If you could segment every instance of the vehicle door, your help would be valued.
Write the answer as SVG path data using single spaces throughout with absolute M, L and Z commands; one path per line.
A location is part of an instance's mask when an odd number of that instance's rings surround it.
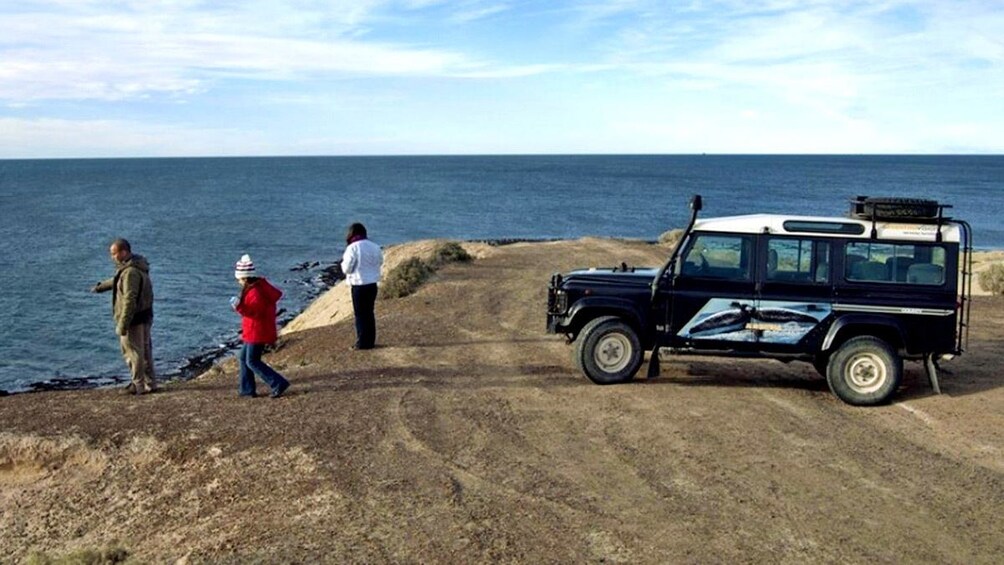
M 677 264 L 672 285 L 668 330 L 670 345 L 674 347 L 715 350 L 755 350 L 755 335 L 745 329 L 754 308 L 754 250 L 755 234 L 699 233 L 690 238 Z
M 871 315 L 894 319 L 904 333 L 905 347 L 909 352 L 936 351 L 953 351 L 957 324 L 957 277 L 957 244 L 866 240 L 847 242 L 844 246 L 842 276 L 836 283 L 834 309 L 841 314 Z
M 758 263 L 755 312 L 746 328 L 754 332 L 761 351 L 779 353 L 799 353 L 814 349 L 811 344 L 821 340 L 832 311 L 832 242 L 824 237 L 762 236 L 759 255 L 764 259 Z

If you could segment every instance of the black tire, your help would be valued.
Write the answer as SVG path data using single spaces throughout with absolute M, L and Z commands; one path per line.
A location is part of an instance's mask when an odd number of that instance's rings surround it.
M 890 345 L 880 339 L 869 336 L 861 336 L 849 340 L 833 353 L 827 367 L 827 380 L 830 390 L 846 403 L 857 406 L 868 406 L 886 403 L 899 387 L 903 371 L 903 362 Z
M 597 384 L 616 384 L 630 381 L 635 375 L 643 360 L 643 351 L 636 332 L 632 327 L 614 316 L 603 316 L 588 322 L 579 333 L 574 355 L 578 367 L 590 380 Z
M 937 219 L 939 207 L 938 202 L 933 200 L 909 198 L 865 198 L 860 204 L 858 216 L 867 219 Z

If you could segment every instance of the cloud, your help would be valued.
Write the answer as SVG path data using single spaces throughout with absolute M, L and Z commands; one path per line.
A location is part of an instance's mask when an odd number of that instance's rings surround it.
M 561 71 L 582 72 L 585 67 L 578 65 L 532 64 L 528 65 L 523 65 L 507 67 L 494 67 L 455 72 L 453 76 L 460 78 L 483 79 L 497 79 L 530 77 L 538 75 L 549 74 Z
M 5 29 L 0 44 L 0 99 L 13 103 L 51 99 L 123 100 L 153 95 L 187 95 L 210 87 L 214 81 L 238 76 L 266 80 L 285 80 L 316 75 L 413 76 L 442 76 L 476 69 L 485 65 L 450 50 L 360 39 L 358 25 L 368 18 L 379 2 L 343 2 L 321 9 L 322 3 L 291 6 L 249 3 L 246 7 L 206 9 L 195 3 L 117 2 L 74 4 L 35 2 L 20 13 L 0 13 L 0 29 Z
M 850 2 L 831 0 L 594 0 L 536 3 L 493 0 L 27 0 L 0 9 L 0 115 L 15 116 L 1 121 L 0 155 L 43 155 L 47 137 L 54 155 L 286 154 L 415 152 L 427 146 L 442 152 L 586 151 L 591 152 L 672 151 L 921 152 L 962 147 L 1000 151 L 1004 89 L 1004 14 L 996 0 L 857 0 Z M 106 115 L 129 116 L 131 120 L 87 120 Z
M 604 61 L 625 71 L 665 77 L 668 84 L 683 88 L 694 84 L 707 91 L 759 92 L 761 96 L 827 113 L 849 114 L 895 97 L 910 99 L 921 93 L 939 92 L 948 98 L 957 96 L 961 89 L 974 88 L 973 80 L 992 92 L 1004 92 L 1004 72 L 990 80 L 986 67 L 999 66 L 1004 60 L 1004 41 L 999 30 L 1004 29 L 1004 15 L 992 3 L 968 2 L 947 5 L 937 1 L 879 0 L 853 2 L 785 0 L 751 2 L 737 0 L 700 2 L 670 8 L 655 2 L 625 0 L 611 5 L 583 7 L 581 21 L 597 27 L 614 25 L 615 30 L 602 45 Z
M 495 4 L 493 5 L 484 5 L 482 6 L 476 5 L 458 10 L 451 18 L 451 21 L 460 24 L 464 24 L 490 17 L 507 11 L 511 8 L 506 4 Z
M 24 159 L 37 158 L 75 158 L 208 156 L 280 156 L 410 154 L 428 153 L 435 146 L 423 135 L 370 132 L 362 135 L 358 132 L 340 135 L 336 132 L 318 134 L 290 135 L 270 130 L 236 126 L 212 128 L 190 123 L 167 123 L 132 120 L 85 120 L 42 118 L 33 119 L 15 118 L 0 118 L 0 158 Z M 442 152 L 451 152 L 449 145 L 443 145 Z M 477 146 L 468 151 L 478 152 Z
M 193 156 L 226 155 L 253 155 L 268 154 L 275 149 L 263 133 L 236 128 L 203 128 L 186 124 L 165 124 L 120 120 L 89 120 L 0 118 L 0 155 L 18 158 L 67 157 L 171 156 L 171 148 L 186 147 L 186 153 Z

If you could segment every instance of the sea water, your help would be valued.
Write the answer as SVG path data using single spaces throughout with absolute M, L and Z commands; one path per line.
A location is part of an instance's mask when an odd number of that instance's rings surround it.
M 296 313 L 313 297 L 315 271 L 292 271 L 304 262 L 332 263 L 340 258 L 348 223 L 365 222 L 374 241 L 384 245 L 424 238 L 477 239 L 611 237 L 655 239 L 664 231 L 685 226 L 690 195 L 703 194 L 706 217 L 762 212 L 815 215 L 844 215 L 854 195 L 930 198 L 954 205 L 949 213 L 972 223 L 978 248 L 1004 248 L 998 211 L 1004 204 L 1004 156 L 710 156 L 488 156 L 0 160 L 0 390 L 17 391 L 57 377 L 110 383 L 127 375 L 114 334 L 109 294 L 90 294 L 93 284 L 114 274 L 107 247 L 112 239 L 125 236 L 149 260 L 157 298 L 153 340 L 158 374 L 176 374 L 189 356 L 234 338 L 239 321 L 227 301 L 237 291 L 232 268 L 241 254 L 250 253 L 259 271 L 287 293 L 280 306 Z

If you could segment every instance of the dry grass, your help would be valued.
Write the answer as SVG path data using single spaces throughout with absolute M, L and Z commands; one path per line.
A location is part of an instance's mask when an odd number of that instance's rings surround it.
M 66 555 L 55 557 L 40 553 L 31 554 L 27 561 L 27 565 L 111 565 L 133 563 L 129 558 L 128 552 L 121 548 L 107 548 L 109 549 L 96 550 L 90 549 L 77 551 Z
M 685 231 L 681 229 L 674 229 L 665 232 L 660 235 L 658 239 L 659 244 L 673 247 L 680 241 Z
M 985 270 L 979 273 L 979 283 L 982 288 L 993 295 L 1000 295 L 1004 294 L 1004 264 L 999 263 L 991 265 Z

